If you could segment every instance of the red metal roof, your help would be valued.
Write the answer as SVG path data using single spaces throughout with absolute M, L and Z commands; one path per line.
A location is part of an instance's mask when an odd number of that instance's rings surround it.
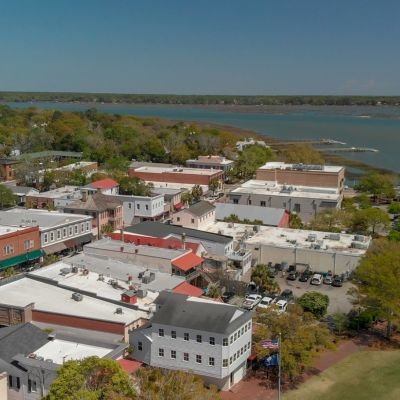
M 183 282 L 172 290 L 175 293 L 182 294 L 195 297 L 199 297 L 203 295 L 204 291 L 200 288 L 198 288 L 192 285 L 187 282 Z
M 97 189 L 110 189 L 120 185 L 119 184 L 119 183 L 110 178 L 104 178 L 106 179 L 99 180 L 91 183 L 90 186 Z
M 198 266 L 204 261 L 204 259 L 191 252 L 183 255 L 180 257 L 172 261 L 172 265 L 177 268 L 183 271 L 189 271 L 189 270 Z
M 131 374 L 140 368 L 143 364 L 143 363 L 138 361 L 125 359 L 118 359 L 117 362 L 122 368 L 126 373 Z
M 145 236 L 137 235 L 129 233 L 124 232 L 124 242 L 133 243 L 136 245 L 148 245 L 156 247 L 176 249 L 182 249 L 182 243 L 180 240 L 171 238 L 167 239 Z M 196 253 L 200 245 L 198 243 L 186 242 L 185 243 L 186 248 L 192 250 L 193 253 Z M 121 233 L 117 232 L 113 232 L 110 236 L 113 240 L 121 240 Z

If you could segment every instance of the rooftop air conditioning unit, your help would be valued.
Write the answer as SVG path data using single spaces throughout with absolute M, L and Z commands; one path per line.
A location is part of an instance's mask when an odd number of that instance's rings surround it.
M 76 301 L 82 301 L 83 299 L 83 295 L 80 293 L 79 293 L 76 292 L 72 294 L 71 298 Z
M 123 311 L 121 307 L 120 307 L 116 308 L 116 309 L 115 313 L 118 314 L 123 314 Z
M 138 289 L 137 294 L 138 297 L 141 298 L 145 298 L 147 295 L 147 290 L 145 289 Z

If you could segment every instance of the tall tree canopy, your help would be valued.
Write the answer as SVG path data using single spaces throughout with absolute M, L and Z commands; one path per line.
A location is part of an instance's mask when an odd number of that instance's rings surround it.
M 6 185 L 0 184 L 0 209 L 1 209 L 14 206 L 16 202 L 15 199 L 13 192 L 9 189 Z
M 381 174 L 377 172 L 372 171 L 364 175 L 356 186 L 356 190 L 370 194 L 371 194 L 377 197 L 392 198 L 395 196 L 395 192 L 393 184 L 393 180 L 391 176 Z

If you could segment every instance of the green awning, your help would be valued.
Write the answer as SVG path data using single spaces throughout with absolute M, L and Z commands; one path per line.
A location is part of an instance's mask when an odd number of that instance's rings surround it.
M 21 264 L 25 262 L 34 260 L 39 258 L 43 255 L 41 250 L 35 250 L 28 253 L 20 255 L 1 261 L 0 262 L 0 270 L 15 266 Z

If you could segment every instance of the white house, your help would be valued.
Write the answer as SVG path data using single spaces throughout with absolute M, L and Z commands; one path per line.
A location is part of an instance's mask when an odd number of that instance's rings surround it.
M 208 384 L 213 384 L 222 390 L 228 390 L 245 376 L 246 372 L 247 359 L 251 352 L 252 328 L 251 313 L 234 306 L 202 298 L 198 298 L 169 292 L 162 292 L 156 301 L 157 309 L 149 324 L 130 333 L 130 342 L 134 350 L 133 357 L 151 366 L 168 369 L 185 371 L 198 375 Z
M 215 222 L 215 206 L 210 203 L 206 201 L 199 201 L 193 205 L 176 213 L 172 216 L 171 221 L 173 224 L 182 226 L 187 228 L 200 229 L 205 226 L 211 223 Z

